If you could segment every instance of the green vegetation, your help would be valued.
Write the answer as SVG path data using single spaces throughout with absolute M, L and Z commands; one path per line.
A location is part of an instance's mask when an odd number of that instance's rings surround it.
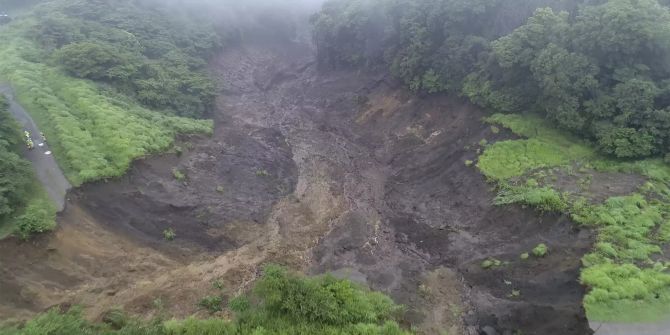
M 263 169 L 258 169 L 260 170 L 256 170 L 255 174 L 259 177 L 265 177 L 269 176 L 269 174 L 267 170 Z
M 167 23 L 158 26 L 158 30 L 152 29 L 158 14 L 138 7 L 128 0 L 102 6 L 91 0 L 74 1 L 51 1 L 26 14 L 24 19 L 14 21 L 0 31 L 3 42 L 0 48 L 0 78 L 11 83 L 21 104 L 27 109 L 49 139 L 55 156 L 70 181 L 75 185 L 94 180 L 122 175 L 134 159 L 169 148 L 175 136 L 180 133 L 211 132 L 212 122 L 193 120 L 173 115 L 202 115 L 197 104 L 191 100 L 204 100 L 188 85 L 178 85 L 182 93 L 171 92 L 167 84 L 155 84 L 156 90 L 172 97 L 190 96 L 179 102 L 149 103 L 151 94 L 122 80 L 136 80 L 134 76 L 116 81 L 94 75 L 104 64 L 94 64 L 98 54 L 74 55 L 66 53 L 76 49 L 75 43 L 99 44 L 110 50 L 125 52 L 121 45 L 137 47 L 140 54 L 162 46 L 166 52 L 151 59 L 143 53 L 138 67 L 141 71 L 176 80 L 182 80 L 176 73 L 163 74 L 152 67 L 179 69 L 178 65 L 159 65 L 168 61 L 164 57 L 184 58 L 186 54 L 202 52 L 203 58 L 208 52 L 191 45 L 200 41 L 196 38 L 180 37 L 191 42 L 165 44 L 164 38 L 174 38 L 168 33 L 163 39 L 149 33 L 162 30 Z M 125 78 L 121 71 L 136 67 L 121 56 L 108 55 L 119 68 L 107 69 L 111 73 Z M 173 27 L 165 32 L 177 30 L 183 35 L 190 31 L 175 22 Z M 152 77 L 142 77 L 137 81 L 151 87 Z M 86 79 L 71 77 L 67 73 Z
M 235 315 L 233 320 L 214 318 L 204 319 L 188 318 L 184 320 L 165 320 L 158 318 L 148 322 L 132 319 L 116 313 L 111 317 L 105 318 L 105 323 L 94 324 L 82 319 L 81 309 L 73 308 L 63 313 L 57 309 L 53 309 L 29 321 L 22 327 L 10 327 L 0 328 L 0 335 L 21 335 L 66 334 L 70 335 L 91 334 L 117 335 L 124 334 L 184 335 L 206 335 L 289 334 L 376 335 L 409 335 L 410 333 L 401 329 L 395 320 L 401 309 L 387 297 L 379 293 L 371 292 L 348 281 L 327 276 L 310 278 L 301 277 L 275 266 L 268 266 L 252 291 L 247 295 L 236 297 L 230 301 L 229 308 Z M 208 299 L 206 304 L 220 308 L 222 301 L 218 299 Z
M 56 210 L 50 199 L 45 194 L 42 196 L 38 195 L 29 201 L 23 213 L 15 218 L 16 222 L 16 234 L 24 240 L 36 234 L 52 230 L 56 227 L 55 218 Z
M 496 114 L 487 118 L 487 122 L 500 125 L 510 129 L 514 133 L 528 138 L 521 140 L 511 140 L 496 142 L 481 155 L 477 164 L 481 171 L 489 178 L 498 181 L 521 176 L 535 169 L 558 166 L 566 166 L 578 160 L 586 160 L 597 156 L 596 151 L 586 143 L 552 128 L 548 122 L 535 115 L 501 114 Z
M 222 304 L 224 299 L 220 296 L 207 296 L 203 298 L 198 302 L 198 306 L 209 311 L 211 313 L 215 313 L 221 311 L 223 308 Z
M 212 287 L 219 290 L 224 290 L 225 287 L 224 286 L 223 282 L 219 280 L 217 280 L 212 283 Z
M 170 227 L 164 230 L 163 231 L 163 236 L 166 241 L 173 241 L 176 237 L 177 236 L 175 231 L 171 228 Z
M 81 0 L 77 1 L 51 1 L 37 7 L 35 14 L 36 20 L 28 30 L 28 35 L 44 49 L 54 54 L 49 61 L 59 65 L 68 73 L 76 77 L 100 81 L 108 84 L 152 109 L 169 110 L 181 116 L 202 117 L 212 108 L 215 96 L 215 86 L 204 70 L 207 58 L 221 48 L 221 40 L 206 20 L 180 19 L 175 15 L 169 15 L 168 8 L 144 5 L 138 2 L 126 0 L 110 2 Z
M 184 181 L 186 180 L 186 176 L 185 173 L 180 170 L 176 168 L 173 168 L 172 171 L 173 177 L 178 181 Z
M 532 249 L 532 254 L 537 257 L 543 257 L 548 253 L 548 249 L 546 245 L 543 243 L 541 243 L 536 246 L 536 247 Z
M 0 172 L 0 221 L 0 238 L 14 233 L 24 240 L 34 234 L 52 230 L 55 226 L 55 209 L 45 192 L 36 181 L 33 170 L 29 162 L 20 157 L 20 150 L 23 146 L 22 136 L 19 132 L 20 127 L 7 111 L 8 104 L 0 94 Z
M 525 252 L 527 253 L 523 253 L 520 255 L 520 259 L 522 260 L 525 260 L 529 258 L 529 253 Z
M 665 156 L 670 152 L 670 68 L 666 65 L 670 52 L 670 9 L 656 0 L 560 1 L 526 0 L 425 0 L 330 0 L 313 19 L 320 63 L 331 66 L 383 64 L 412 90 L 431 93 L 443 91 L 467 96 L 473 102 L 498 112 L 511 113 L 531 111 L 559 126 L 596 142 L 599 151 L 608 155 L 623 158 Z M 541 152 L 546 149 L 531 141 L 517 144 L 515 150 L 536 150 Z
M 504 263 L 499 260 L 494 258 L 488 258 L 481 263 L 481 267 L 485 269 L 488 269 L 501 266 Z
M 22 143 L 18 125 L 7 111 L 8 105 L 3 96 L 0 95 L 0 170 L 2 173 L 0 176 L 0 222 L 6 221 L 15 214 L 16 209 L 25 205 L 28 190 L 31 183 L 32 173 L 30 163 L 21 158 L 18 153 Z
M 493 143 L 481 141 L 476 165 L 487 178 L 499 187 L 495 204 L 522 204 L 542 210 L 569 214 L 576 222 L 597 229 L 597 242 L 592 252 L 583 258 L 582 282 L 590 288 L 584 302 L 589 318 L 597 320 L 657 319 L 670 310 L 669 262 L 662 255 L 662 246 L 670 242 L 670 122 L 670 13 L 667 1 L 646 0 L 560 1 L 524 0 L 425 0 L 330 0 L 312 20 L 320 65 L 328 66 L 386 67 L 412 90 L 430 93 L 444 92 L 466 96 L 474 103 L 499 113 L 488 118 L 492 133 L 498 134 L 501 126 L 524 138 Z M 592 203 L 588 193 L 595 172 L 622 172 L 644 175 L 649 181 L 636 194 L 611 198 L 603 203 Z M 555 182 L 574 177 L 580 191 L 571 193 L 559 189 Z M 536 256 L 544 255 L 547 249 L 538 247 L 531 252 Z M 495 266 L 491 259 L 482 262 L 484 268 Z M 625 309 L 643 312 L 625 314 Z
M 519 186 L 502 183 L 498 193 L 494 200 L 494 204 L 499 205 L 504 205 L 517 203 L 520 204 L 533 206 L 543 211 L 551 211 L 560 212 L 566 210 L 568 207 L 565 196 L 550 187 L 541 187 L 524 185 Z
M 515 203 L 532 206 L 541 210 L 568 213 L 576 223 L 597 229 L 597 241 L 592 251 L 583 257 L 582 283 L 590 288 L 584 302 L 588 317 L 593 320 L 634 321 L 653 320 L 666 317 L 670 311 L 670 274 L 667 270 L 670 264 L 661 257 L 661 246 L 670 242 L 670 166 L 658 159 L 623 161 L 608 158 L 599 153 L 585 141 L 553 129 L 542 119 L 532 115 L 505 115 L 495 114 L 486 121 L 508 128 L 514 133 L 527 138 L 493 143 L 480 156 L 478 166 L 483 174 L 498 185 L 499 192 L 495 200 L 498 205 Z M 592 203 L 581 193 L 560 192 L 554 184 L 558 176 L 577 178 L 576 173 L 588 175 L 578 180 L 589 179 L 589 173 L 596 172 L 636 173 L 643 175 L 649 179 L 635 194 L 609 198 L 603 203 Z M 541 258 L 547 251 L 546 246 L 540 244 L 530 253 Z M 529 142 L 536 143 L 539 150 L 518 150 L 519 146 Z

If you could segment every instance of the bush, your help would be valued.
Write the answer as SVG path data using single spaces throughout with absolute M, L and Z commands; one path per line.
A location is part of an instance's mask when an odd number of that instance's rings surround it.
M 503 263 L 499 260 L 494 258 L 490 258 L 485 260 L 481 263 L 481 267 L 485 269 L 488 269 L 501 266 L 502 264 Z
M 0 328 L 0 334 L 5 335 L 37 335 L 52 334 L 85 335 L 94 335 L 93 327 L 82 317 L 80 308 L 73 308 L 63 314 L 58 308 L 54 308 L 46 312 L 27 322 L 20 330 L 15 328 Z
M 163 236 L 165 240 L 169 241 L 173 241 L 176 237 L 177 236 L 175 231 L 171 228 L 166 228 L 168 229 L 163 230 Z
M 648 269 L 642 269 L 632 264 L 620 264 L 605 263 L 583 269 L 580 279 L 582 283 L 591 288 L 584 300 L 584 304 L 587 311 L 595 320 L 641 320 L 637 318 L 631 318 L 630 314 L 645 319 L 653 319 L 659 316 L 664 317 L 667 312 L 667 307 L 670 302 L 670 274 L 664 272 L 664 267 Z M 638 309 L 649 314 L 645 316 L 639 314 Z M 660 310 L 664 315 L 656 315 Z M 640 303 L 646 300 L 650 303 Z M 666 308 L 660 308 L 659 303 Z
M 207 310 L 211 313 L 213 313 L 221 311 L 223 307 L 222 304 L 223 300 L 221 296 L 207 296 L 203 298 L 198 302 L 198 306 Z
M 569 203 L 565 197 L 551 187 L 518 186 L 503 185 L 494 199 L 494 204 L 497 205 L 520 204 L 532 206 L 543 211 L 552 211 L 559 212 L 566 211 L 569 207 Z
M 532 250 L 532 254 L 537 257 L 543 257 L 548 253 L 548 249 L 546 245 L 544 243 L 540 243 Z
M 172 171 L 173 176 L 176 180 L 180 181 L 184 181 L 186 180 L 186 176 L 183 172 L 176 168 L 173 168 Z
M 266 266 L 263 276 L 256 285 L 253 294 L 262 301 L 257 308 L 272 314 L 282 313 L 286 318 L 300 322 L 312 322 L 317 324 L 338 326 L 361 323 L 376 323 L 392 317 L 400 311 L 400 307 L 393 304 L 392 300 L 380 293 L 366 291 L 350 281 L 338 279 L 328 276 L 313 278 L 302 278 L 290 273 L 284 269 L 276 266 Z
M 56 227 L 55 218 L 56 210 L 55 208 L 48 199 L 39 199 L 39 198 L 30 202 L 25 211 L 25 212 L 16 219 L 17 225 L 16 234 L 22 239 L 27 239 L 31 236 L 38 233 L 43 233 L 52 230 Z

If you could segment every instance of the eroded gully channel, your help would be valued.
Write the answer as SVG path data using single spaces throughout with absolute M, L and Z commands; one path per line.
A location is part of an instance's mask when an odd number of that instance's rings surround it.
M 137 161 L 125 178 L 90 184 L 71 192 L 57 232 L 29 244 L 11 240 L 0 243 L 0 317 L 22 317 L 56 304 L 84 304 L 90 317 L 99 317 L 109 308 L 122 306 L 132 312 L 151 315 L 158 300 L 172 315 L 185 316 L 198 311 L 194 304 L 211 289 L 212 280 L 223 280 L 228 297 L 246 288 L 258 276 L 261 263 L 280 263 L 314 274 L 329 272 L 363 282 L 389 294 L 409 308 L 404 319 L 426 334 L 475 334 L 486 331 L 507 334 L 519 329 L 523 334 L 590 334 L 580 303 L 584 292 L 578 282 L 579 260 L 592 243 L 589 233 L 577 230 L 564 216 L 542 216 L 521 207 L 492 207 L 492 188 L 475 168 L 466 166 L 463 161 L 476 158 L 475 145 L 485 137 L 489 142 L 506 136 L 492 133 L 480 120 L 484 114 L 461 100 L 444 97 L 415 98 L 386 76 L 317 70 L 309 47 L 301 44 L 252 43 L 229 49 L 211 64 L 222 82 L 213 138 L 185 138 L 183 155 L 169 154 Z M 521 261 L 518 255 L 544 242 L 553 250 L 546 258 Z M 487 271 L 479 265 L 490 256 L 510 263 Z M 164 241 L 161 232 L 170 226 L 178 233 L 174 242 Z M 175 180 L 171 170 L 176 167 L 188 175 L 185 182 Z

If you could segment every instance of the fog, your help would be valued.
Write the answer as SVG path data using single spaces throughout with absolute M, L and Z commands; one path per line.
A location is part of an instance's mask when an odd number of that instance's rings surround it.
M 308 21 L 310 16 L 318 11 L 326 0 L 139 0 L 144 4 L 151 6 L 167 7 L 177 15 L 187 15 L 207 19 L 202 22 L 212 22 L 218 27 L 220 31 L 246 38 L 252 36 L 276 39 L 304 39 L 309 38 L 309 32 Z

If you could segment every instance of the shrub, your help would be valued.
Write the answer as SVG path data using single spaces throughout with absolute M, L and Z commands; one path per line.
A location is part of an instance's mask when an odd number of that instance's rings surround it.
M 485 260 L 481 263 L 481 267 L 485 269 L 487 269 L 500 266 L 502 265 L 502 262 L 499 260 L 494 258 L 490 258 Z
M 564 196 L 550 187 L 525 186 L 519 186 L 503 185 L 494 200 L 494 204 L 497 205 L 518 204 L 529 205 L 544 211 L 552 211 L 561 212 L 567 210 L 570 205 Z
M 224 285 L 222 281 L 220 280 L 216 280 L 212 283 L 212 287 L 213 287 L 219 290 L 223 290 L 224 289 Z
M 172 228 L 168 228 L 163 231 L 163 236 L 165 240 L 169 241 L 173 241 L 176 237 L 176 233 Z
M 20 330 L 16 329 L 0 329 L 0 334 L 7 335 L 13 334 L 28 335 L 57 334 L 80 335 L 90 335 L 94 334 L 93 327 L 82 317 L 80 308 L 73 308 L 68 311 L 63 313 L 58 308 L 54 308 L 46 312 L 27 322 Z
M 317 324 L 336 326 L 361 323 L 370 323 L 375 324 L 383 320 L 387 320 L 400 311 L 400 307 L 393 304 L 392 300 L 380 293 L 368 291 L 350 281 L 327 276 L 312 278 L 304 278 L 290 273 L 284 269 L 277 266 L 266 266 L 263 276 L 257 283 L 253 293 L 261 302 L 256 308 L 266 311 L 270 315 L 282 314 L 289 319 L 300 323 L 313 322 Z
M 498 134 L 500 132 L 500 128 L 499 128 L 494 125 L 493 124 L 490 128 L 492 133 L 494 134 Z
M 223 307 L 222 304 L 223 300 L 221 296 L 207 296 L 203 298 L 198 302 L 198 306 L 209 311 L 211 313 L 213 313 L 221 311 Z
M 537 257 L 543 257 L 548 253 L 548 249 L 546 245 L 544 243 L 540 243 L 532 250 L 532 254 Z
M 55 219 L 56 209 L 50 202 L 48 199 L 40 199 L 38 198 L 30 203 L 25 210 L 25 212 L 16 219 L 17 224 L 16 233 L 21 239 L 27 239 L 34 234 L 41 233 L 52 230 L 56 227 Z
M 176 168 L 173 168 L 172 171 L 173 177 L 178 181 L 184 181 L 186 180 L 186 176 L 183 172 Z

